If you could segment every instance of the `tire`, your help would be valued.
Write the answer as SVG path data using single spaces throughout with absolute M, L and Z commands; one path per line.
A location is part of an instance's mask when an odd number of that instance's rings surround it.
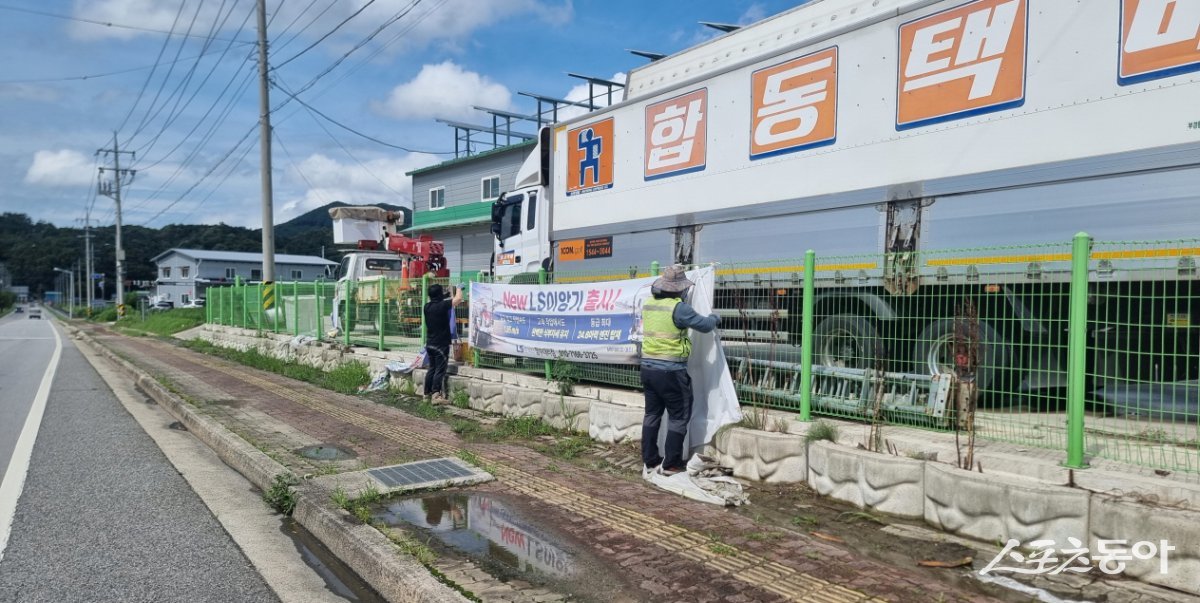
M 871 321 L 861 316 L 849 314 L 841 314 L 824 318 L 815 328 L 813 334 L 813 365 L 835 368 L 870 368 L 874 366 L 875 347 L 878 341 L 878 332 Z
M 913 372 L 917 374 L 937 375 L 947 371 L 953 373 L 953 342 L 956 322 L 952 319 L 941 319 L 930 324 L 920 333 L 914 346 L 913 355 Z M 979 326 L 980 343 L 979 348 L 979 366 L 976 371 L 975 381 L 981 393 L 986 393 L 1002 372 L 1010 366 L 1011 344 L 987 323 L 980 321 Z M 1003 392 L 1007 394 L 1016 394 L 1016 392 Z

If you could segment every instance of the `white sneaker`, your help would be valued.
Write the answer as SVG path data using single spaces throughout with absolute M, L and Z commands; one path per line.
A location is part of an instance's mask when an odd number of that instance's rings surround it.
M 642 478 L 647 481 L 650 481 L 652 475 L 658 472 L 661 466 L 649 467 L 643 465 Z

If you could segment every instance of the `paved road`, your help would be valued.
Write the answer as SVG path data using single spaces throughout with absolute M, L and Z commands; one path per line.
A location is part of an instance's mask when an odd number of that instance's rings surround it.
M 0 319 L 0 480 L 5 473 L 46 366 L 55 348 L 52 328 L 49 320 L 29 320 L 26 313 L 8 315 Z
M 279 601 L 212 514 L 153 442 L 126 411 L 67 337 L 63 336 L 60 362 L 47 401 L 7 546 L 0 561 L 0 602 L 30 602 L 117 601 L 124 602 Z M 5 450 L 11 450 L 12 424 L 18 432 L 55 344 L 50 325 L 18 316 L 0 323 L 0 341 L 0 382 L 6 384 L 0 395 L 0 416 Z

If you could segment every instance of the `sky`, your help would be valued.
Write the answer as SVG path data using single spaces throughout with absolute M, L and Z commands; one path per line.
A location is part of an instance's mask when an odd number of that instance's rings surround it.
M 437 118 L 491 124 L 473 105 L 533 114 L 536 103 L 517 91 L 574 99 L 586 96 L 586 86 L 567 72 L 622 81 L 626 72 L 648 61 L 626 52 L 627 48 L 672 54 L 720 34 L 697 21 L 747 24 L 792 8 L 798 0 L 267 0 L 275 221 L 279 223 L 330 202 L 411 204 L 410 178 L 404 173 L 454 157 L 454 130 Z M 18 212 L 62 226 L 79 226 L 87 215 L 99 226 L 113 223 L 113 200 L 95 194 L 99 167 L 112 167 L 112 157 L 96 151 L 119 145 L 121 168 L 137 170 L 122 193 L 123 223 L 156 227 L 168 224 L 222 223 L 256 228 L 261 225 L 261 201 L 255 0 L 0 0 L 0 182 L 0 212 Z

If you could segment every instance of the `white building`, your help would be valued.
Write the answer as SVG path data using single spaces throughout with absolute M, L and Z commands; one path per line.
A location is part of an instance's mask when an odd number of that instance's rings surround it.
M 238 282 L 261 282 L 262 253 L 213 251 L 173 248 L 151 258 L 157 267 L 156 289 L 158 298 L 180 305 L 197 298 L 205 298 L 205 290 L 210 286 L 223 286 Z M 283 254 L 275 254 L 275 282 L 288 282 L 295 281 L 310 282 L 331 278 L 338 263 L 318 257 Z

